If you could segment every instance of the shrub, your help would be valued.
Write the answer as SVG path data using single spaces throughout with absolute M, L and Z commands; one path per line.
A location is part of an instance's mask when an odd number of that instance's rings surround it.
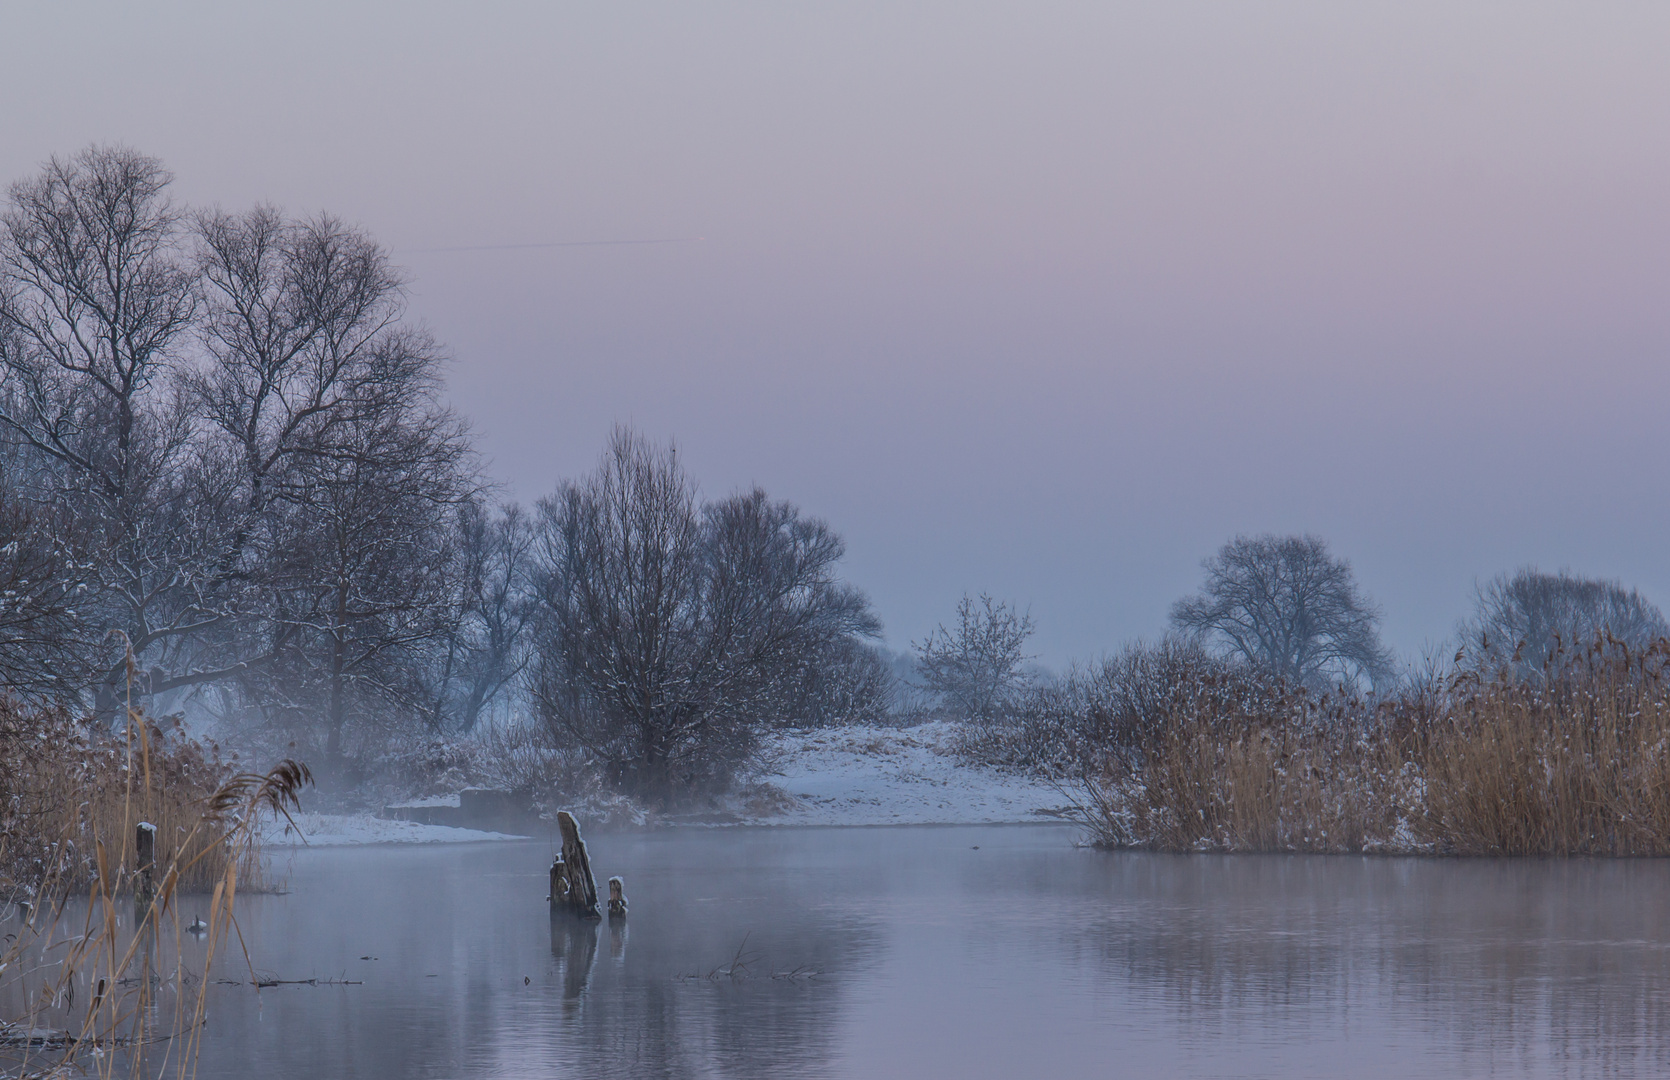
M 1082 793 L 1081 814 L 1098 845 L 1176 850 L 1421 852 L 1468 855 L 1670 855 L 1670 690 L 1665 679 L 1670 640 L 1640 652 L 1614 640 L 1599 639 L 1586 651 L 1532 682 L 1505 670 L 1488 682 L 1474 671 L 1459 668 L 1447 681 L 1413 680 L 1398 695 L 1374 702 L 1346 697 L 1318 698 L 1214 676 L 1173 681 L 1161 707 L 1135 726 L 1114 722 L 1077 752 L 1065 779 Z

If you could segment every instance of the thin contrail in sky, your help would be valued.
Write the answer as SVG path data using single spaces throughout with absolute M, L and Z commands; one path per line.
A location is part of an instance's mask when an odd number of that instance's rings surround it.
M 431 253 L 485 251 L 591 246 L 651 245 L 684 243 L 703 241 L 705 237 L 686 237 L 657 239 L 570 241 L 475 245 L 418 248 L 406 249 L 409 253 Z

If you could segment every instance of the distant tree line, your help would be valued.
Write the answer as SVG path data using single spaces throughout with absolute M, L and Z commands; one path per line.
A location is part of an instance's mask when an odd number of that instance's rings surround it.
M 1359 587 L 1349 562 L 1332 554 L 1324 540 L 1313 535 L 1278 536 L 1236 536 L 1202 564 L 1205 573 L 1201 591 L 1172 605 L 1169 634 L 1156 646 L 1133 645 L 1100 664 L 1104 677 L 1088 677 L 1077 667 L 1062 680 L 1028 678 L 1024 645 L 1034 630 L 1031 617 L 987 595 L 961 598 L 953 626 L 941 625 L 915 646 L 916 675 L 942 714 L 983 723 L 1044 707 L 1068 684 L 1081 688 L 1110 679 L 1122 686 L 1144 683 L 1136 697 L 1156 697 L 1155 683 L 1216 667 L 1225 678 L 1245 676 L 1251 685 L 1316 695 L 1396 692 L 1411 675 L 1401 670 L 1379 635 L 1380 610 Z M 1670 636 L 1670 626 L 1656 605 L 1615 582 L 1528 567 L 1490 579 L 1476 588 L 1472 613 L 1457 625 L 1455 664 L 1477 675 L 1537 682 L 1597 641 L 1639 653 Z
M 533 513 L 494 501 L 464 423 L 442 401 L 443 349 L 407 316 L 403 278 L 373 238 L 329 215 L 296 217 L 264 205 L 242 213 L 184 208 L 169 198 L 170 175 L 159 161 L 123 147 L 92 147 L 11 185 L 0 227 L 0 679 L 13 696 L 68 704 L 114 723 L 129 705 L 192 708 L 338 758 L 377 732 L 457 734 L 512 706 L 535 712 L 554 737 L 596 756 L 625 787 L 648 789 L 720 778 L 749 752 L 765 724 L 881 709 L 892 676 L 866 643 L 880 629 L 863 596 L 837 578 L 842 542 L 827 525 L 757 491 L 703 504 L 670 450 L 618 431 L 594 476 L 564 486 Z
M 1031 664 L 1032 616 L 986 594 L 962 597 L 954 616 L 900 657 L 875 644 L 881 627 L 866 598 L 838 574 L 844 544 L 829 525 L 758 489 L 704 500 L 671 447 L 618 428 L 592 473 L 563 484 L 531 510 L 496 501 L 463 422 L 442 401 L 443 349 L 407 316 L 403 278 L 375 239 L 327 214 L 299 218 L 265 205 L 241 213 L 180 207 L 169 198 L 170 175 L 158 161 L 126 148 L 93 147 L 12 184 L 0 223 L 0 684 L 14 698 L 67 705 L 107 724 L 134 707 L 194 711 L 257 738 L 340 761 L 387 737 L 453 737 L 515 712 L 552 747 L 582 756 L 619 789 L 654 798 L 726 786 L 774 728 L 942 716 L 997 727 L 1017 716 L 1091 716 L 1073 730 L 1115 733 L 1153 722 L 1153 710 L 1185 708 L 1184 683 L 1249 702 L 1270 694 L 1387 693 L 1403 678 L 1378 633 L 1380 613 L 1343 561 L 1316 536 L 1236 536 L 1205 562 L 1201 590 L 1173 606 L 1169 638 L 1053 679 Z M 1670 632 L 1659 609 L 1617 583 L 1524 569 L 1480 586 L 1456 661 L 1472 672 L 1534 680 L 1598 638 L 1638 652 Z

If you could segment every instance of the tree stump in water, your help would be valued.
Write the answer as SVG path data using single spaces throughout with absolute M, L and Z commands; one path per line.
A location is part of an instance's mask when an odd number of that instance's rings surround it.
M 624 894 L 622 878 L 613 875 L 608 881 L 609 896 L 607 906 L 608 915 L 611 920 L 624 919 L 627 913 L 627 902 Z
M 600 919 L 596 884 L 590 867 L 588 854 L 576 821 L 567 811 L 558 811 L 557 822 L 562 838 L 562 850 L 550 868 L 550 901 L 553 913 L 565 911 L 585 919 Z

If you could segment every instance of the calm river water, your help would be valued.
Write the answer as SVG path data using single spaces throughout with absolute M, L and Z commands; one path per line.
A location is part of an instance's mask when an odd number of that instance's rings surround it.
M 1616 1076 L 1670 1073 L 1670 861 L 1474 861 L 1300 856 L 1167 856 L 1082 850 L 1067 827 L 950 828 L 685 830 L 588 838 L 596 871 L 624 876 L 632 906 L 627 926 L 551 924 L 544 901 L 548 842 L 303 851 L 278 863 L 290 893 L 240 899 L 240 926 L 257 969 L 283 978 L 342 977 L 361 985 L 214 988 L 200 1077 L 1125 1077 Z

